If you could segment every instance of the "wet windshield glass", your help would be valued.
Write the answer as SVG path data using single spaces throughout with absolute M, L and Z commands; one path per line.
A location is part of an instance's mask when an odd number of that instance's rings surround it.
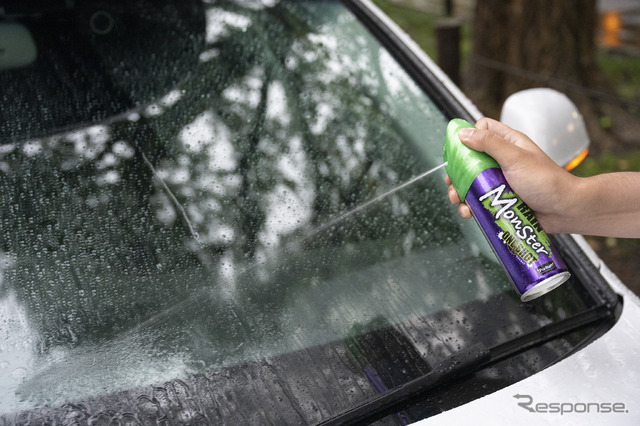
M 129 392 L 118 408 L 138 417 L 167 416 L 175 400 L 206 417 L 263 412 L 254 405 L 261 395 L 273 406 L 295 407 L 293 417 L 306 422 L 426 371 L 439 359 L 482 337 L 496 343 L 577 311 L 585 305 L 569 285 L 524 307 L 473 222 L 460 220 L 447 199 L 442 170 L 424 174 L 441 163 L 446 116 L 340 2 L 294 2 L 100 1 L 50 2 L 50 9 L 8 9 L 0 25 L 18 27 L 22 43 L 36 47 L 33 59 L 1 67 L 0 81 L 0 414 L 51 406 Z M 108 405 L 85 404 L 86 417 L 108 411 Z M 216 410 L 205 410 L 205 387 Z M 234 394 L 215 393 L 234 384 Z M 242 411 L 233 401 L 246 401 Z

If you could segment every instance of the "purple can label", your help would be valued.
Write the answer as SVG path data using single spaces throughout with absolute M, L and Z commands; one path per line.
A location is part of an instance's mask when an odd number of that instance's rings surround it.
M 532 210 L 518 197 L 507 183 L 501 170 L 494 168 L 485 170 L 476 177 L 469 190 L 465 201 L 470 206 L 475 218 L 523 301 L 528 301 L 547 293 L 567 280 L 570 275 L 563 261 L 539 223 Z

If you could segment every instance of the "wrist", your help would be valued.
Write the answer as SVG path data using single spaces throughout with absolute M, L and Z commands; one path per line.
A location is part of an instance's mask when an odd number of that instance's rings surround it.
M 581 178 L 573 176 L 565 181 L 564 189 L 558 192 L 563 194 L 563 204 L 564 210 L 558 213 L 551 222 L 549 233 L 571 233 L 593 235 L 628 237 L 640 236 L 640 229 L 638 225 L 638 212 L 640 212 L 640 198 L 636 189 L 640 181 L 638 174 L 622 173 L 610 173 Z
M 575 176 L 563 170 L 548 190 L 553 191 L 556 195 L 550 199 L 554 200 L 551 208 L 547 211 L 540 214 L 540 219 L 546 232 L 551 233 L 581 233 L 577 227 L 580 223 L 580 219 L 584 212 L 585 204 L 588 188 L 588 184 L 584 178 Z

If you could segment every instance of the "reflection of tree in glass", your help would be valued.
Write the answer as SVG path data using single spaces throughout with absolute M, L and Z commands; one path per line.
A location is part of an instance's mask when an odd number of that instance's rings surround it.
M 318 225 L 421 171 L 415 158 L 409 156 L 397 123 L 392 122 L 378 93 L 386 89 L 379 86 L 381 78 L 366 40 L 347 30 L 338 34 L 322 34 L 322 28 L 310 28 L 303 21 L 294 20 L 290 10 L 282 7 L 250 15 L 243 12 L 240 28 L 236 28 L 231 37 L 216 39 L 209 53 L 215 66 L 203 69 L 204 86 L 194 78 L 199 87 L 190 92 L 197 95 L 202 86 L 210 88 L 201 102 L 203 111 L 181 130 L 180 138 L 186 148 L 180 165 L 164 165 L 163 174 L 184 174 L 184 164 L 197 164 L 209 155 L 209 165 L 190 167 L 189 180 L 173 192 L 207 193 L 201 197 L 185 197 L 185 202 L 195 218 L 217 218 L 227 226 L 214 227 L 201 233 L 204 241 L 233 241 L 237 259 L 258 254 L 265 255 L 266 247 L 280 242 L 278 237 L 306 227 Z M 288 217 L 280 217 L 281 230 L 266 213 L 291 202 L 293 211 Z M 184 104 L 192 108 L 195 100 L 188 96 Z M 336 44 L 345 46 L 341 52 L 334 52 Z M 169 113 L 180 116 L 178 105 Z M 290 9 L 303 8 L 298 5 L 286 5 Z M 266 40 L 257 46 L 256 40 Z

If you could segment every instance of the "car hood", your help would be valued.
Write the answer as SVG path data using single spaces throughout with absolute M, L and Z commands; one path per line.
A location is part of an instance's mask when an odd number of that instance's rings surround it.
M 609 283 L 623 297 L 623 308 L 619 320 L 607 333 L 583 349 L 537 374 L 477 400 L 416 423 L 421 426 L 436 425 L 457 425 L 466 423 L 472 417 L 476 425 L 518 424 L 525 419 L 528 425 L 567 423 L 585 425 L 636 425 L 640 423 L 640 403 L 637 398 L 640 387 L 640 340 L 637 335 L 640 324 L 640 299 L 625 286 L 620 281 L 597 256 L 582 237 L 573 235 L 575 239 Z

